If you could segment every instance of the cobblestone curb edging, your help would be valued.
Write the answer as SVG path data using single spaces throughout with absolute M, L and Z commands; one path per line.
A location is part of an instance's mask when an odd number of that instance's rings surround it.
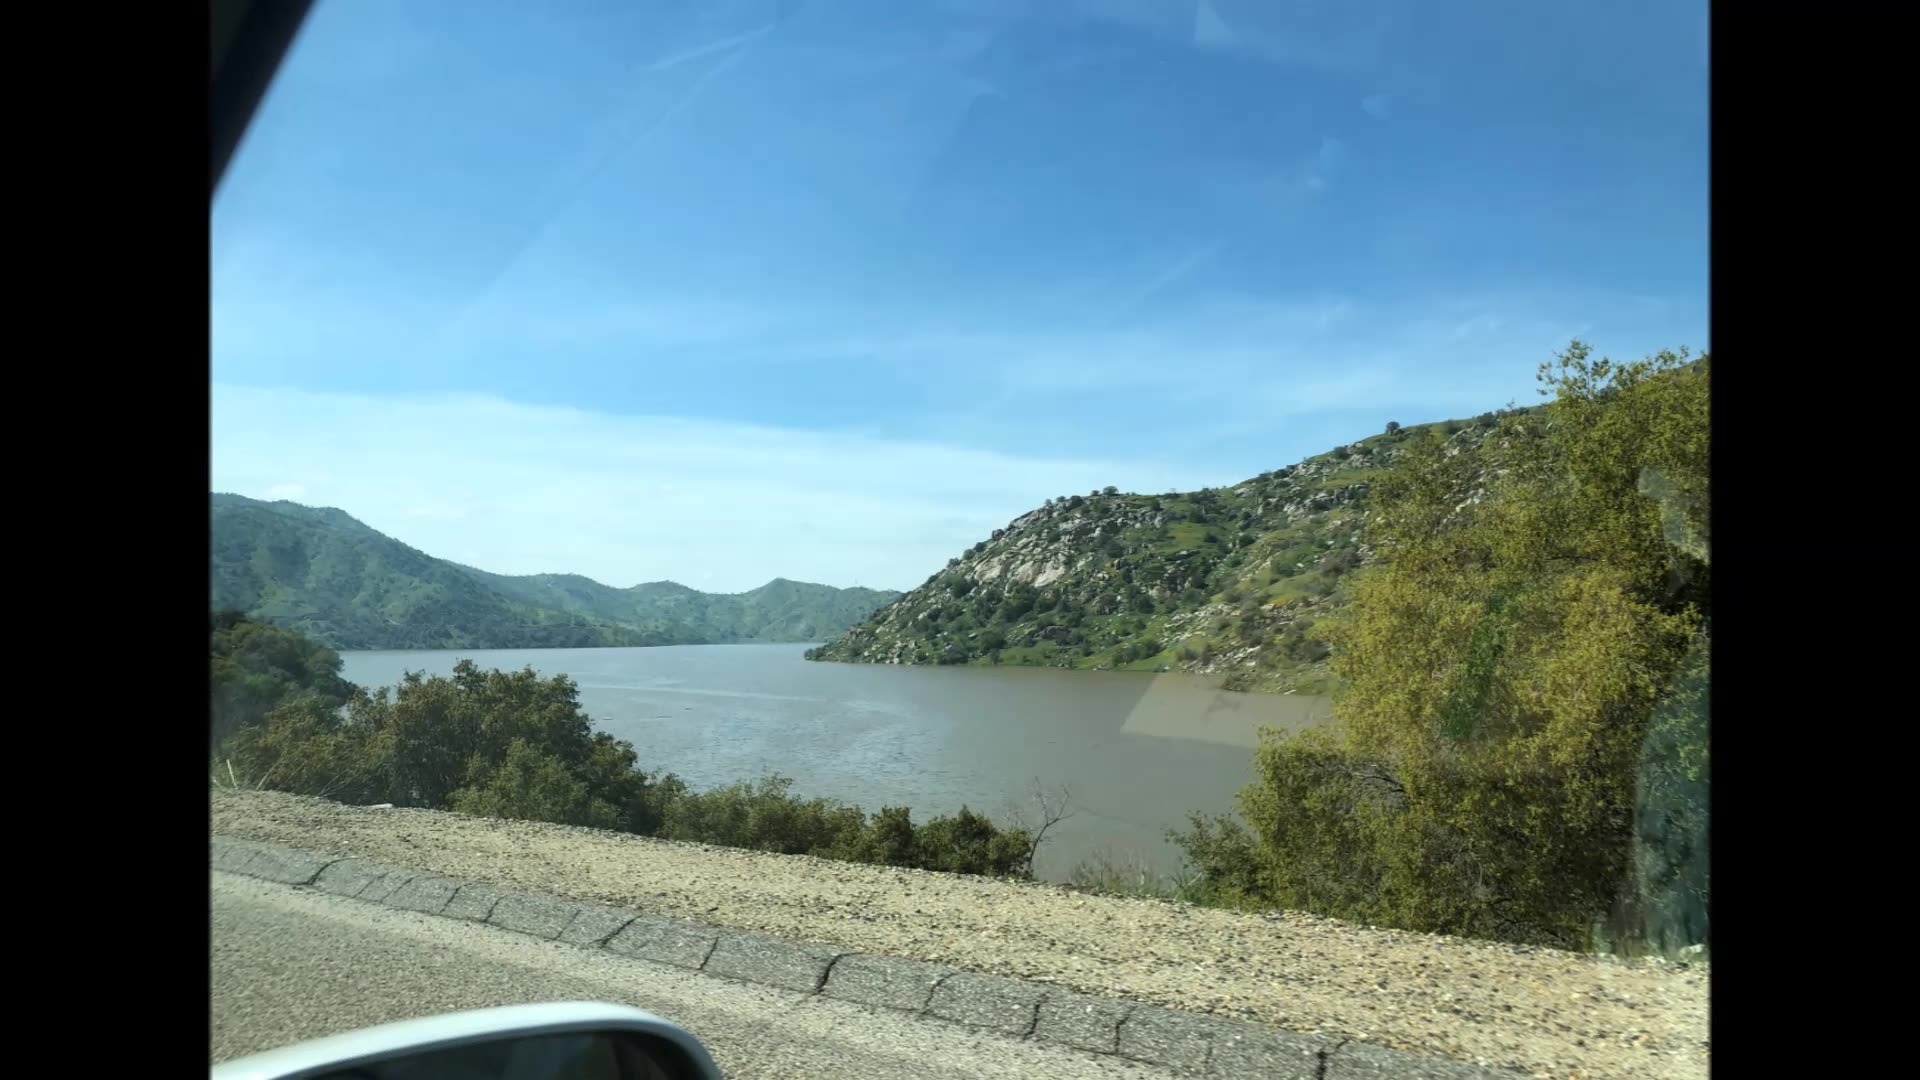
M 644 914 L 638 911 L 466 881 L 360 859 L 321 856 L 275 844 L 212 836 L 209 868 L 424 914 L 481 922 L 517 933 L 726 978 L 900 1011 L 1019 1038 L 1030 1038 L 1222 1080 L 1513 1080 L 1523 1073 L 1412 1055 L 1363 1042 L 1306 1034 L 1069 991 L 1037 982 L 960 971 L 951 967 Z

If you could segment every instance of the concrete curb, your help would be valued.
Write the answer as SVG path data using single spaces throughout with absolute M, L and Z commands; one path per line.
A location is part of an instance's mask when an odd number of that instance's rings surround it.
M 435 916 L 475 921 L 529 936 L 727 978 L 909 1013 L 1018 1038 L 1028 1038 L 1223 1080 L 1511 1080 L 1525 1074 L 1414 1055 L 1366 1043 L 1304 1034 L 1065 990 L 1041 983 L 955 970 L 951 967 L 644 914 L 639 911 L 516 890 L 357 859 L 321 856 L 275 844 L 211 837 L 211 869 Z

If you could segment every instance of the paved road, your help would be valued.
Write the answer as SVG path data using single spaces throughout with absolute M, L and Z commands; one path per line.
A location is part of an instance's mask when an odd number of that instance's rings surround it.
M 683 1024 L 701 1037 L 728 1076 L 807 1078 L 985 1077 L 1150 1078 L 1173 1075 L 1151 1067 L 834 1000 L 745 984 L 547 942 L 491 927 L 379 907 L 214 871 L 211 946 L 213 1062 L 352 1028 L 460 1009 L 551 1000 L 598 1000 L 636 1005 Z

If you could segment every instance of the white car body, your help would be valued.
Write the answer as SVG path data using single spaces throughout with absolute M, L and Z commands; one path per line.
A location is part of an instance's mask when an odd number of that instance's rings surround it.
M 627 1033 L 666 1041 L 684 1054 L 693 1075 L 701 1080 L 720 1080 L 722 1074 L 698 1039 L 680 1026 L 646 1011 L 626 1006 L 594 1002 L 567 1002 L 520 1005 L 458 1012 L 375 1026 L 291 1045 L 214 1065 L 209 1080 L 294 1080 L 422 1052 L 496 1040 L 579 1033 Z

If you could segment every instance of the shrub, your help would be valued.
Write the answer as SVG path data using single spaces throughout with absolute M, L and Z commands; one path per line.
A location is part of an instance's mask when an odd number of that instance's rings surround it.
M 1293 659 L 1307 663 L 1315 663 L 1328 658 L 1332 652 L 1328 643 L 1318 638 L 1303 636 L 1291 643 L 1289 654 Z
M 323 698 L 308 697 L 277 710 L 267 722 L 234 738 L 228 759 L 257 786 L 359 802 L 379 802 L 643 832 L 657 825 L 657 806 L 650 790 L 654 779 L 638 771 L 632 745 L 595 731 L 578 703 L 578 687 L 564 675 L 542 680 L 529 668 L 519 672 L 483 671 L 470 660 L 461 660 L 450 677 L 406 673 L 396 690 L 370 694 L 356 689 L 343 715 Z
M 1360 558 L 1356 549 L 1349 547 L 1339 547 L 1330 551 L 1319 560 L 1318 569 L 1327 575 L 1337 577 L 1359 566 Z
M 858 853 L 858 861 L 898 866 L 916 866 L 921 863 L 918 840 L 909 807 L 884 807 L 870 819 Z
M 960 873 L 1028 877 L 1033 846 L 1031 835 L 1021 827 L 1004 828 L 963 806 L 955 816 L 939 816 L 916 828 L 909 809 L 889 806 L 870 818 L 858 808 L 819 798 L 807 800 L 791 794 L 792 779 L 774 774 L 750 784 L 742 782 L 698 793 L 683 790 L 668 804 L 663 837 L 758 850 Z
M 1390 436 L 1397 434 L 1401 429 L 1401 425 L 1396 421 L 1390 421 L 1386 424 L 1385 433 Z
M 999 610 L 1000 616 L 1009 621 L 1016 620 L 1034 608 L 1037 598 L 1035 592 L 1028 586 L 1018 586 L 1008 592 Z
M 379 752 L 365 730 L 341 723 L 336 711 L 315 698 L 304 698 L 279 705 L 263 718 L 234 732 L 223 745 L 224 760 L 216 772 L 247 785 L 355 803 L 383 801 L 388 790 L 381 781 Z
M 348 701 L 353 687 L 339 676 L 343 664 L 337 653 L 291 629 L 251 620 L 240 612 L 228 610 L 210 616 L 210 747 L 215 748 L 235 732 L 262 721 L 275 708 L 301 698 L 314 697 L 325 707 L 337 709 Z
M 1189 816 L 1189 828 L 1183 833 L 1170 831 L 1167 837 L 1181 849 L 1188 865 L 1195 871 L 1198 884 L 1206 894 L 1229 906 L 1265 905 L 1272 895 L 1264 855 L 1256 845 L 1254 838 L 1240 822 L 1224 815 L 1209 817 L 1195 813 Z
M 963 806 L 956 815 L 936 817 L 918 829 L 915 835 L 915 854 L 918 868 L 945 872 L 1001 876 L 1030 875 L 1029 835 L 1022 829 L 999 829 L 988 819 Z
M 668 839 L 699 842 L 787 854 L 824 854 L 835 851 L 849 853 L 856 849 L 867 822 L 857 809 L 843 807 L 823 799 L 803 800 L 791 794 L 792 778 L 771 774 L 754 783 L 738 782 L 701 792 L 684 791 L 668 803 L 660 835 Z
M 450 797 L 450 808 L 457 812 L 478 816 L 552 822 L 616 830 L 625 824 L 619 808 L 589 790 L 588 783 L 557 756 L 539 749 L 523 738 L 514 738 L 500 764 L 482 767 Z
M 1706 934 L 1705 789 L 1708 761 L 1704 643 L 1711 614 L 1708 584 L 1708 370 L 1669 353 L 1624 366 L 1597 361 L 1577 342 L 1540 376 L 1551 394 L 1536 434 L 1497 448 L 1489 498 L 1465 515 L 1457 508 L 1483 463 L 1420 439 L 1376 493 L 1370 532 L 1388 558 L 1354 584 L 1350 606 L 1332 626 L 1333 663 L 1345 686 L 1332 724 L 1296 735 L 1266 733 L 1256 756 L 1256 781 L 1241 791 L 1237 809 L 1251 840 L 1240 844 L 1225 821 L 1190 830 L 1190 850 L 1212 859 L 1202 870 L 1246 888 L 1264 903 L 1411 929 L 1583 948 L 1599 930 L 1669 942 Z

